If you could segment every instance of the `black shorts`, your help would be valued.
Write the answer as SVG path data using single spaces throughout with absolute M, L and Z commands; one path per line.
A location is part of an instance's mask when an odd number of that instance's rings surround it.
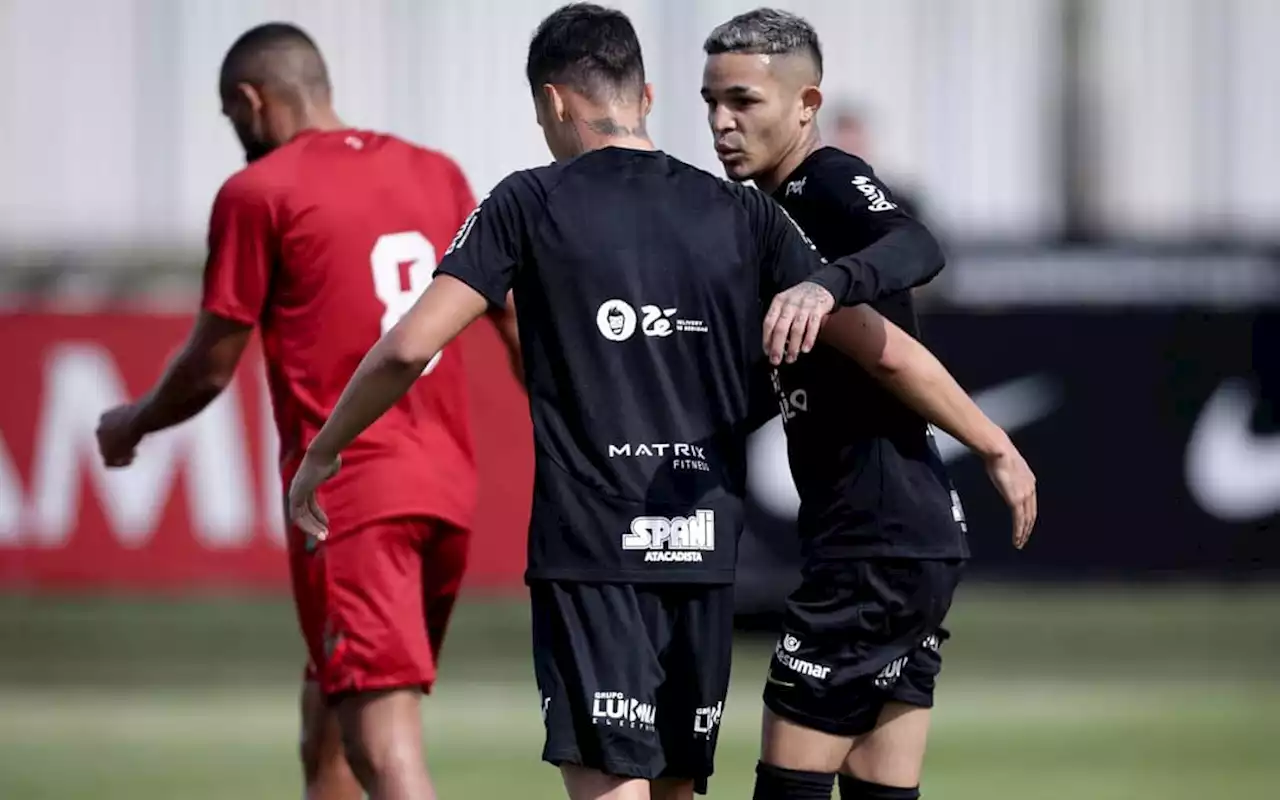
M 788 598 L 783 630 L 774 651 L 764 692 L 764 704 L 776 714 L 806 727 L 839 736 L 857 736 L 872 730 L 885 703 L 893 701 L 926 708 L 932 707 L 935 682 L 941 667 L 940 645 L 950 636 L 942 626 L 965 565 L 961 560 L 868 559 L 817 565 L 807 570 L 801 586 Z
M 724 585 L 598 584 L 538 580 L 530 584 L 534 662 L 546 730 L 543 759 L 555 765 L 573 764 L 621 777 L 692 779 L 703 794 L 707 778 L 712 774 L 715 747 L 729 679 L 732 643 L 733 587 Z

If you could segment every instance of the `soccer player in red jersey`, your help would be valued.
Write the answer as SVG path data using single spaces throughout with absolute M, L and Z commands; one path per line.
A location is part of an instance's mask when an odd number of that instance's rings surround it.
M 141 438 L 198 414 L 228 384 L 254 328 L 260 327 L 281 451 L 281 472 L 285 487 L 366 351 L 408 310 L 431 279 L 437 263 L 475 204 L 461 170 L 448 158 L 389 136 L 345 127 L 331 107 L 331 89 L 324 60 L 313 41 L 295 26 L 273 23 L 249 30 L 231 47 L 222 66 L 220 87 L 224 112 L 233 124 L 250 163 L 224 183 L 213 205 L 201 311 L 186 346 L 146 397 L 103 414 L 97 435 L 107 466 L 127 466 Z M 434 357 L 411 392 L 346 450 L 343 470 L 324 487 L 332 537 L 318 546 L 294 528 L 289 531 L 289 558 L 298 616 L 310 656 L 302 704 L 302 756 L 308 798 L 378 800 L 434 797 L 421 752 L 420 694 L 432 687 L 439 650 L 465 565 L 477 487 L 461 354 L 454 346 Z M 511 305 L 497 318 L 518 367 Z

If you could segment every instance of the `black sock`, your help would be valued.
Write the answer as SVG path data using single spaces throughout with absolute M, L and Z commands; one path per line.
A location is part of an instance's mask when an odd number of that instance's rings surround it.
M 851 776 L 840 774 L 839 781 L 840 800 L 917 800 L 920 796 L 919 787 L 907 788 L 891 787 L 864 781 Z
M 809 772 L 782 768 L 760 762 L 755 770 L 757 775 L 753 800 L 830 800 L 835 778 L 834 773 Z

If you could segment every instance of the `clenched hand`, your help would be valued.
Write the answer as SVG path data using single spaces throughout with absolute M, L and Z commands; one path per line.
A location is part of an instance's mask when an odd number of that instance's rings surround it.
M 110 409 L 101 415 L 96 431 L 96 436 L 101 457 L 108 468 L 117 468 L 129 466 L 134 461 L 136 449 L 142 437 L 137 431 L 135 406 L 127 404 Z

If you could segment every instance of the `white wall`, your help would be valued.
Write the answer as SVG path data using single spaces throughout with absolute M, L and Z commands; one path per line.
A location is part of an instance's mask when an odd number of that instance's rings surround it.
M 522 74 L 528 36 L 556 0 L 3 0 L 0 8 L 0 248 L 91 248 L 143 244 L 191 246 L 201 243 L 211 195 L 242 160 L 233 135 L 219 115 L 215 74 L 226 47 L 248 26 L 276 18 L 297 22 L 316 36 L 331 63 L 339 109 L 351 124 L 389 130 L 455 155 L 481 194 L 509 171 L 547 161 Z M 954 237 L 1030 237 L 1055 230 L 1061 219 L 1059 150 L 1060 0 L 797 0 L 777 4 L 805 14 L 819 29 L 827 51 L 827 97 L 856 99 L 873 114 L 878 169 L 923 188 L 931 215 Z M 1111 230 L 1157 236 L 1226 224 L 1245 232 L 1269 235 L 1280 218 L 1280 91 L 1280 3 L 1263 0 L 1090 0 L 1089 102 L 1097 111 L 1094 212 Z M 651 132 L 666 150 L 702 166 L 715 169 L 698 92 L 702 40 L 715 24 L 756 4 L 731 0 L 613 0 L 631 15 L 644 41 L 649 71 L 659 93 Z

